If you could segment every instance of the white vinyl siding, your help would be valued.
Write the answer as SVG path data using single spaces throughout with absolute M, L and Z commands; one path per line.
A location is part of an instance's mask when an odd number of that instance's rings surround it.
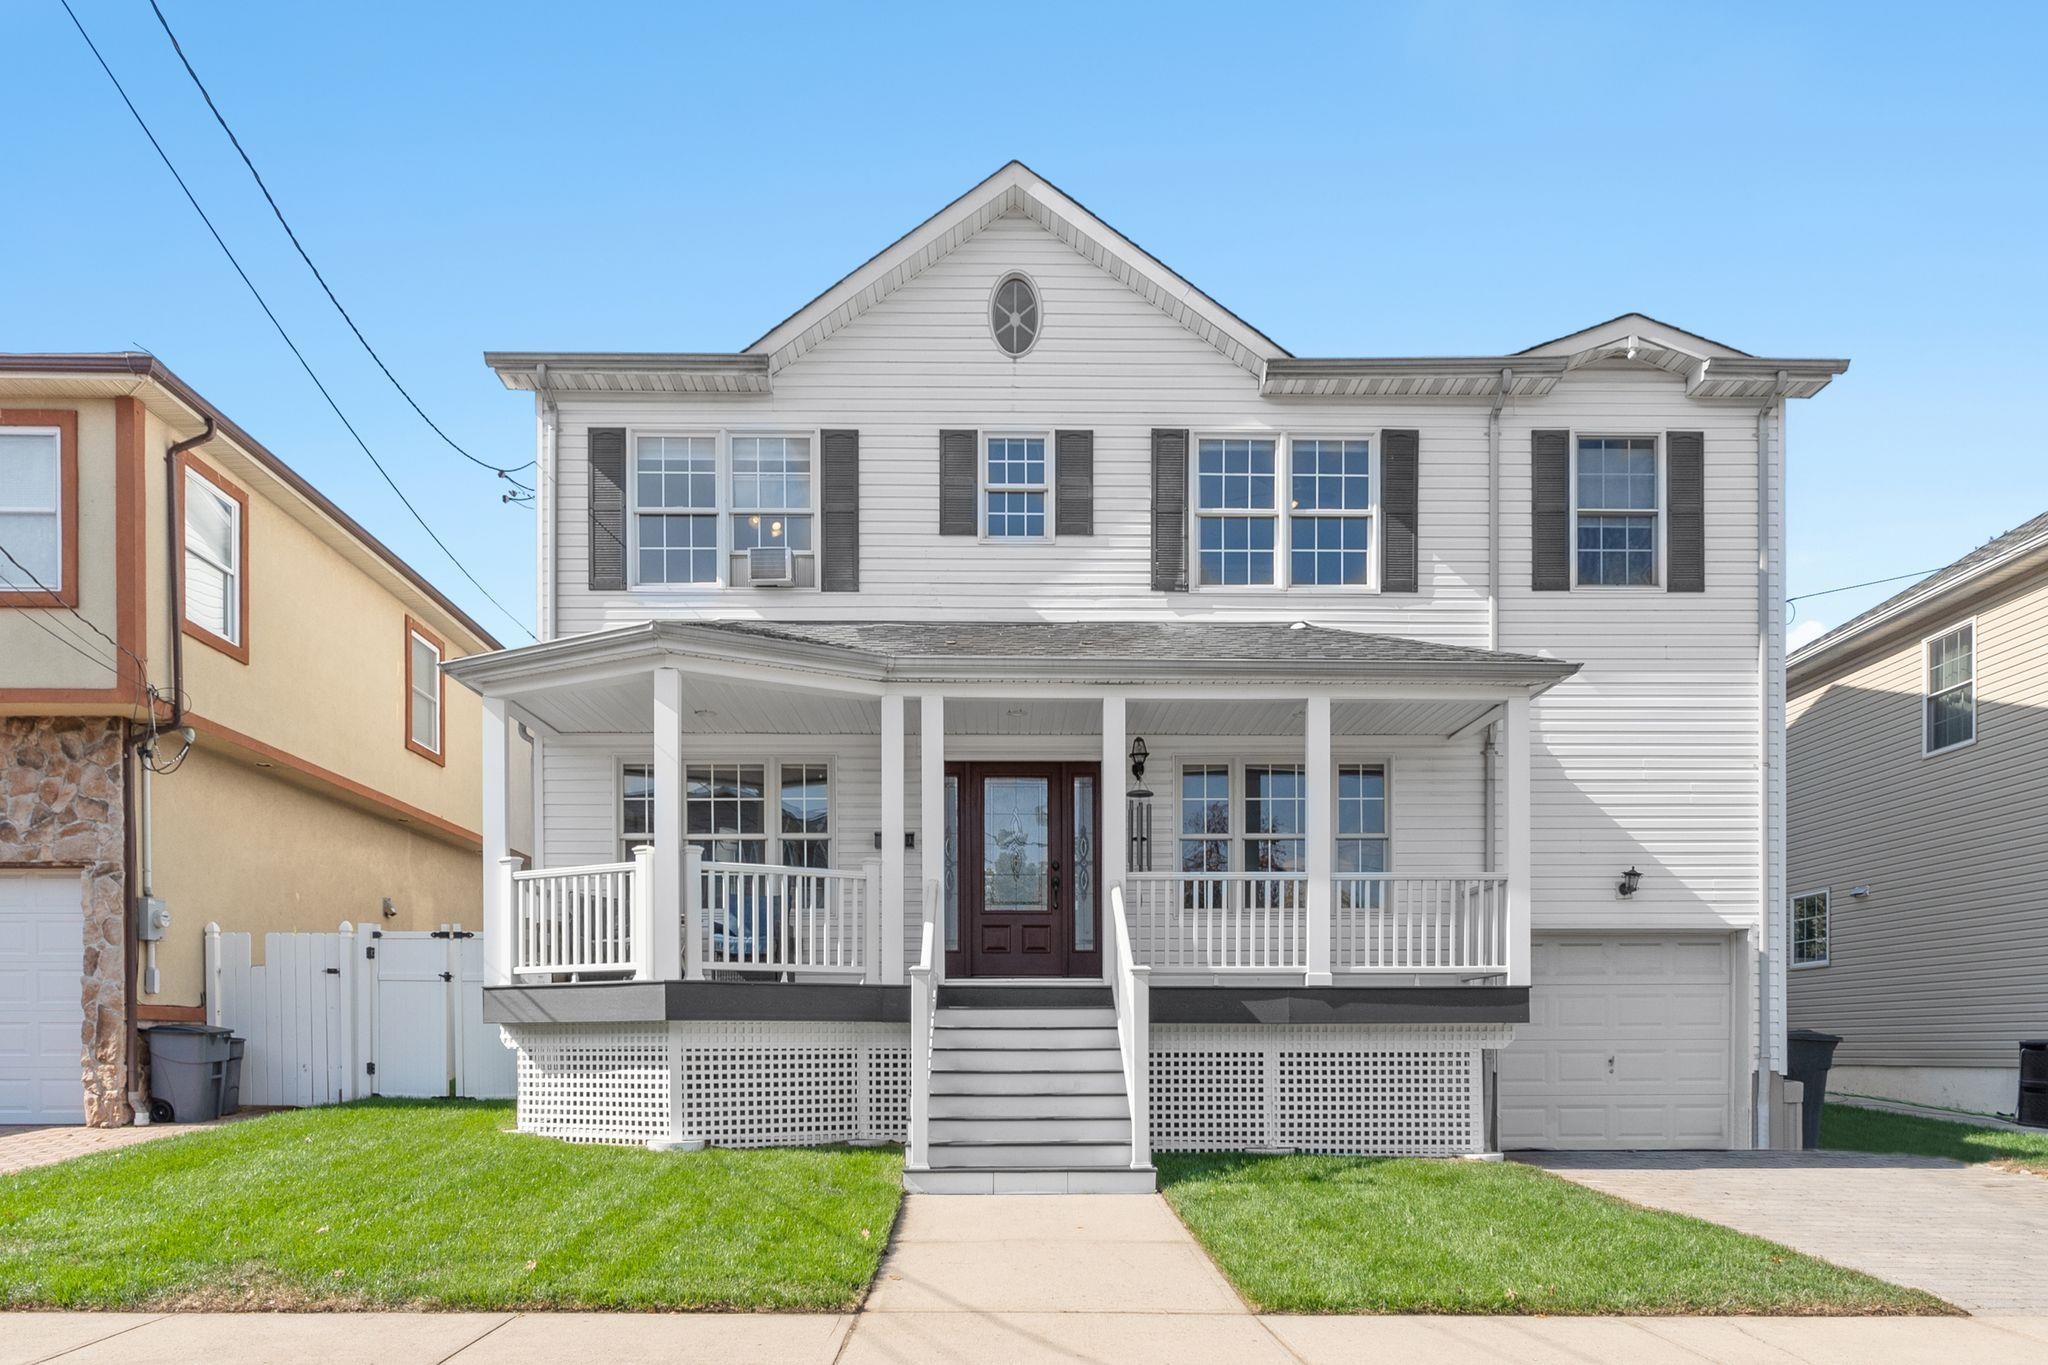
M 1923 646 L 1925 653 L 1925 695 L 1923 709 L 1923 751 L 1930 755 L 1973 743 L 1976 737 L 1975 647 L 1975 625 L 1973 621 L 1927 639 Z
M 442 746 L 441 689 L 440 684 L 441 653 L 438 646 L 415 632 L 408 636 L 410 655 L 409 732 L 413 743 L 438 754 Z
M 186 470 L 185 513 L 185 613 L 188 621 L 235 645 L 241 643 L 240 584 L 241 506 L 195 470 Z
M 59 591 L 62 587 L 63 543 L 61 434 L 56 428 L 0 427 L 0 551 L 0 591 Z

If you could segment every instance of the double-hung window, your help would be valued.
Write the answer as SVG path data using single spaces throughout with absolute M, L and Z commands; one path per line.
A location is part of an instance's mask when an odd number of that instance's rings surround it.
M 63 593 L 64 485 L 61 431 L 54 427 L 0 427 L 0 552 L 0 593 Z
M 788 547 L 800 563 L 808 560 L 812 551 L 812 441 L 806 436 L 733 435 L 730 439 L 732 499 L 732 552 L 738 556 L 755 547 Z
M 709 435 L 641 435 L 634 444 L 635 529 L 638 583 L 657 585 L 702 585 L 718 583 L 717 437 Z
M 1042 436 L 988 435 L 984 441 L 983 470 L 984 530 L 988 537 L 998 539 L 1036 539 L 1048 536 L 1048 498 L 1050 479 L 1046 439 Z
M 1278 507 L 1276 503 L 1276 441 L 1270 438 L 1205 438 L 1198 440 L 1196 458 L 1197 579 L 1202 586 L 1275 585 Z
M 831 865 L 829 767 L 821 762 L 692 763 L 685 767 L 684 821 L 686 838 L 707 861 L 766 863 L 772 839 L 782 866 L 828 869 Z M 634 847 L 653 840 L 654 778 L 651 764 L 627 763 L 621 766 L 619 829 L 622 856 L 630 858 Z M 771 789 L 776 809 L 772 828 L 768 811 Z
M 779 766 L 781 862 L 787 866 L 821 869 L 830 869 L 829 785 L 827 765 L 814 763 L 784 763 Z
M 1179 870 L 1191 873 L 1228 872 L 1230 865 L 1231 802 L 1230 793 L 1230 769 L 1222 764 L 1184 765 L 1180 772 Z
M 437 762 L 442 762 L 444 685 L 441 671 L 443 648 L 441 641 L 408 618 L 406 639 L 407 727 L 407 748 Z
M 1290 491 L 1289 508 L 1290 582 L 1295 585 L 1369 585 L 1371 578 L 1372 499 L 1370 442 L 1363 439 L 1317 439 L 1290 439 Z
M 197 468 L 187 466 L 184 485 L 184 620 L 215 643 L 237 648 L 243 644 L 244 519 L 247 513 L 242 500 L 205 476 Z
M 1388 871 L 1389 841 L 1385 769 L 1379 765 L 1340 764 L 1337 769 L 1335 824 L 1335 866 L 1340 904 L 1348 908 L 1380 907 L 1380 883 L 1358 880 Z
M 701 851 L 706 861 L 749 863 L 766 862 L 766 770 L 764 764 L 689 764 L 685 772 L 685 829 L 687 840 Z
M 1824 889 L 1792 897 L 1789 921 L 1791 961 L 1792 966 L 1823 966 L 1829 962 L 1829 892 Z
M 1580 586 L 1653 586 L 1656 582 L 1660 478 L 1656 437 L 1583 437 L 1578 440 L 1575 477 L 1576 579 Z
M 1972 621 L 1924 641 L 1925 667 L 1923 751 L 1928 755 L 1969 744 L 1975 739 L 1974 626 Z
M 1292 873 L 1306 870 L 1306 781 L 1302 764 L 1284 765 L 1247 765 L 1244 770 L 1244 866 L 1246 871 Z
M 640 763 L 622 764 L 620 786 L 620 850 L 622 860 L 630 861 L 636 847 L 653 842 L 654 779 L 652 765 Z

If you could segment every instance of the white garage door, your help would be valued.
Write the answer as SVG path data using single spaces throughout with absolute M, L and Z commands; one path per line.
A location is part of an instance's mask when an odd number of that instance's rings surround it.
M 83 1123 L 81 972 L 83 951 L 82 883 L 79 872 L 52 874 L 0 871 L 0 1124 Z
M 1735 1135 L 1733 1040 L 1734 940 L 1718 935 L 1538 939 L 1534 945 L 1530 1023 L 1517 1027 L 1515 1041 L 1498 1060 L 1499 1132 L 1503 1148 L 1727 1148 Z

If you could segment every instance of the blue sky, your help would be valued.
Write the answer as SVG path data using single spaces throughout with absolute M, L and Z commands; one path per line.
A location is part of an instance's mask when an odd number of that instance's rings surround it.
M 1510 351 L 1634 308 L 1755 353 L 1850 356 L 1852 372 L 1792 415 L 1790 590 L 1796 594 L 1939 565 L 2048 505 L 2038 400 L 2047 366 L 2048 85 L 2037 72 L 2048 6 L 1913 8 L 1885 5 L 1183 5 L 1151 14 L 1110 4 L 946 7 L 758 6 L 466 4 L 226 5 L 160 0 L 195 63 L 343 300 L 431 414 L 474 451 L 514 464 L 531 457 L 531 408 L 481 367 L 484 348 L 734 349 L 851 267 L 1012 156 L 1021 158 L 1297 354 L 1424 354 Z M 13 200 L 0 222 L 0 350 L 150 349 L 511 641 L 522 639 L 431 545 L 377 478 L 264 321 L 122 108 L 55 0 L 12 0 L 0 20 L 13 61 L 0 91 Z M 459 555 L 528 624 L 532 613 L 532 516 L 435 440 L 377 375 L 301 267 L 141 0 L 72 0 L 116 72 L 341 403 Z M 1802 603 L 1799 620 L 1835 623 L 1893 590 L 1881 587 Z

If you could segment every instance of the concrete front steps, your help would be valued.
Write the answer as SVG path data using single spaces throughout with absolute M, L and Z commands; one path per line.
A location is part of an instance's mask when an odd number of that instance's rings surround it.
M 918 1193 L 1152 1193 L 1157 1186 L 1154 1169 L 1131 1167 L 1131 1121 L 1114 1014 L 1106 988 L 1019 985 L 941 987 L 933 1039 L 927 1163 L 905 1170 L 905 1189 Z

